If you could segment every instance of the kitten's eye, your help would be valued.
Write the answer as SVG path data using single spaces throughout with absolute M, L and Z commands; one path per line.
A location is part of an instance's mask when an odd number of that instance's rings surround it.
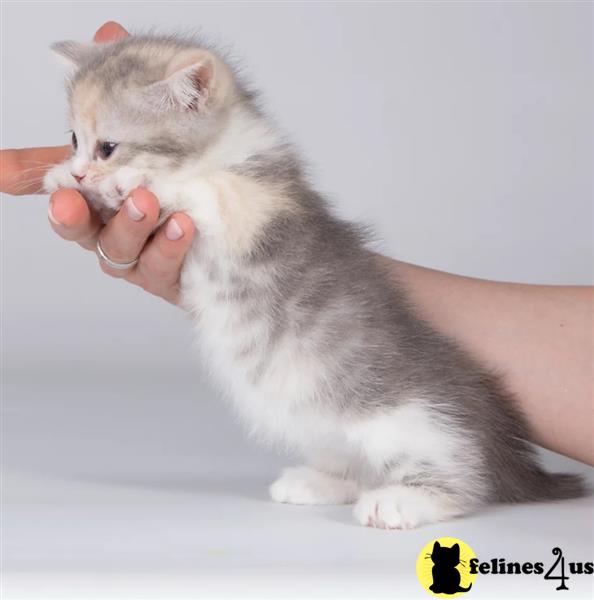
M 76 151 L 78 147 L 78 143 L 76 135 L 73 130 L 72 134 L 72 138 L 71 140 L 74 151 Z
M 114 142 L 109 142 L 99 142 L 97 146 L 97 154 L 100 158 L 105 159 L 109 158 L 110 156 L 116 148 L 118 144 Z

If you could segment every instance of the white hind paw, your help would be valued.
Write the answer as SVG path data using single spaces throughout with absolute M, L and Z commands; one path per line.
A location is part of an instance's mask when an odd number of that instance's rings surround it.
M 358 495 L 358 488 L 356 483 L 352 480 L 338 478 L 305 466 L 285 469 L 280 477 L 269 488 L 271 498 L 277 502 L 307 505 L 336 504 L 343 504 L 352 503 Z
M 360 524 L 366 526 L 387 529 L 411 529 L 423 524 L 441 521 L 454 516 L 460 512 L 453 510 L 451 502 L 420 487 L 395 485 L 372 490 L 362 493 L 354 509 L 354 515 Z

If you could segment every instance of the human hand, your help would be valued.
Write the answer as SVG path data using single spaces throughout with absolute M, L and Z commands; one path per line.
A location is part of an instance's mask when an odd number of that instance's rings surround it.
M 75 241 L 88 250 L 95 251 L 99 239 L 103 250 L 113 261 L 125 263 L 138 258 L 138 262 L 131 268 L 123 271 L 112 269 L 103 260 L 99 261 L 102 270 L 110 276 L 121 278 L 177 305 L 179 301 L 179 279 L 182 263 L 192 241 L 195 231 L 191 218 L 182 213 L 175 213 L 158 229 L 154 231 L 159 215 L 159 201 L 151 192 L 142 188 L 136 188 L 124 203 L 122 208 L 105 226 L 80 193 L 72 189 L 58 189 L 50 198 L 48 214 L 51 226 L 58 235 L 67 240 Z M 67 159 L 70 154 L 70 146 L 0 150 L 0 192 L 16 195 L 43 193 L 43 176 L 50 167 Z M 99 43 L 113 41 L 129 35 L 121 25 L 108 21 L 95 34 L 94 41 Z

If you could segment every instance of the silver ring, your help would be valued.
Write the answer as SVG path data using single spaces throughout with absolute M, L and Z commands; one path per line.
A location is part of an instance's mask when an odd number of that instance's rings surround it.
M 132 267 L 138 263 L 138 258 L 128 262 L 123 263 L 119 263 L 112 260 L 105 252 L 102 247 L 99 239 L 98 238 L 96 246 L 97 253 L 102 260 L 110 267 L 117 270 L 126 270 Z

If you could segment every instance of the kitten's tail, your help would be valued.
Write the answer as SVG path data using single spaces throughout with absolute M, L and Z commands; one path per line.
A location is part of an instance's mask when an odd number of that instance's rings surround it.
M 471 582 L 467 588 L 464 588 L 460 586 L 458 586 L 458 588 L 457 592 L 466 592 L 470 590 L 472 586 L 472 584 Z
M 537 451 L 529 441 L 531 436 L 525 424 L 527 420 L 517 405 L 497 380 L 490 380 L 490 390 L 500 400 L 506 400 L 501 404 L 508 419 L 515 423 L 516 432 L 500 447 L 496 457 L 497 470 L 503 474 L 497 485 L 499 500 L 503 502 L 541 502 L 579 498 L 588 495 L 591 491 L 580 475 L 564 473 L 551 473 L 542 468 Z
M 515 483 L 509 482 L 506 490 L 500 490 L 500 500 L 504 502 L 541 502 L 579 498 L 587 495 L 589 491 L 582 477 L 576 474 L 558 473 L 549 473 L 533 463 L 518 473 Z
M 579 498 L 588 495 L 591 491 L 582 477 L 576 474 L 560 473 L 551 473 L 542 468 L 534 449 L 525 442 L 517 440 L 516 444 L 509 444 L 508 449 L 512 451 L 500 465 L 499 470 L 503 474 L 495 485 L 496 494 L 499 501 L 504 503 L 531 502 L 544 502 Z
M 582 477 L 574 474 L 560 473 L 550 473 L 538 468 L 536 485 L 540 488 L 537 492 L 538 497 L 535 500 L 561 500 L 579 498 L 587 495 L 589 491 Z

